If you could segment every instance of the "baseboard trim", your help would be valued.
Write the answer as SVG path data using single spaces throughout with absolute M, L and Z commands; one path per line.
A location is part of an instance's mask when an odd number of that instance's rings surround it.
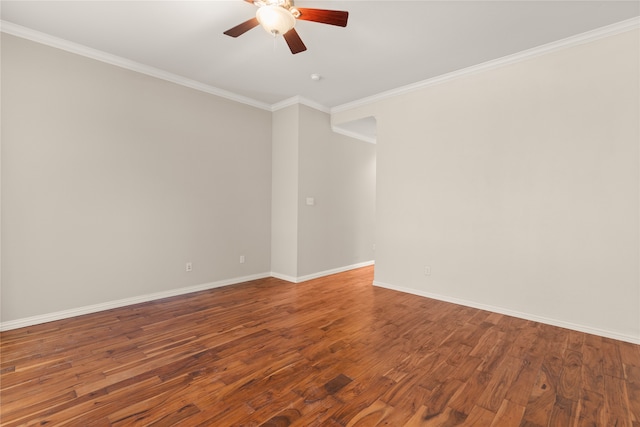
M 289 282 L 296 283 L 297 283 L 297 278 L 292 276 L 282 274 L 274 272 L 271 272 L 270 275 L 275 278 Z
M 97 304 L 29 317 L 0 323 L 0 331 L 6 331 L 64 319 L 98 312 L 161 299 L 221 287 L 269 277 L 272 275 L 268 272 L 229 279 L 165 291 L 128 298 Z
M 355 269 L 373 265 L 375 264 L 375 261 L 372 260 L 350 265 L 332 269 L 310 274 L 308 275 L 298 277 L 296 283 L 304 282 L 310 280 L 343 272 Z
M 373 265 L 374 261 L 363 262 L 299 277 L 294 277 L 273 272 L 268 272 L 213 282 L 182 288 L 175 289 L 97 304 L 50 313 L 4 322 L 0 322 L 0 331 L 6 331 L 69 318 L 127 306 L 195 292 L 226 286 L 269 277 L 273 277 L 293 283 L 297 283 L 366 266 Z
M 299 283 L 310 280 L 326 276 L 343 272 L 363 267 L 370 266 L 375 264 L 375 260 L 367 261 L 327 270 L 314 273 L 307 275 L 295 277 L 274 272 L 271 272 L 271 276 L 279 279 L 287 281 L 293 283 Z
M 564 321 L 512 310 L 501 307 L 479 303 L 471 301 L 418 290 L 404 287 L 396 286 L 374 280 L 373 285 L 379 287 L 442 301 L 479 309 L 546 324 L 576 331 L 627 342 L 634 344 L 640 344 L 640 337 L 636 337 L 611 331 L 591 327 Z

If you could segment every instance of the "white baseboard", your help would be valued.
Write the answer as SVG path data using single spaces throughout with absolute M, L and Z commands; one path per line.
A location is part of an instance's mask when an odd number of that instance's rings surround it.
M 375 261 L 372 260 L 363 262 L 341 267 L 314 273 L 308 275 L 295 277 L 281 274 L 275 272 L 271 272 L 271 276 L 279 279 L 294 283 L 299 283 L 310 280 L 326 276 L 343 272 L 367 266 L 374 265 Z
M 297 278 L 292 276 L 282 274 L 274 272 L 272 272 L 270 273 L 271 277 L 294 283 L 297 283 Z
M 35 316 L 4 322 L 0 322 L 0 331 L 5 331 L 44 323 L 97 312 L 170 297 L 201 291 L 226 286 L 263 278 L 270 277 L 270 273 L 266 272 L 252 275 L 208 283 L 149 294 L 97 304 Z
M 299 283 L 305 281 L 375 264 L 374 260 L 355 264 L 298 277 L 294 277 L 273 272 L 257 274 L 181 288 L 103 303 L 66 310 L 4 322 L 0 322 L 0 332 L 49 322 L 126 306 L 221 287 L 269 277 L 273 277 L 293 283 Z M 499 307 L 422 291 L 410 288 L 395 286 L 374 280 L 373 285 L 388 289 L 488 311 L 551 325 L 640 345 L 640 338 L 614 332 L 521 312 Z
M 544 317 L 512 310 L 501 307 L 484 304 L 452 297 L 435 294 L 414 289 L 396 286 L 377 281 L 373 281 L 373 285 L 379 287 L 442 301 L 470 307 L 537 322 L 604 337 L 627 342 L 634 344 L 640 344 L 640 337 L 636 337 L 611 331 L 605 330 Z
M 4 331 L 26 327 L 49 322 L 126 306 L 196 292 L 245 282 L 268 277 L 273 277 L 294 283 L 299 283 L 308 280 L 354 269 L 366 266 L 373 265 L 375 261 L 369 261 L 320 272 L 300 277 L 294 277 L 273 272 L 269 272 L 208 283 L 149 294 L 81 307 L 50 313 L 4 322 L 0 322 L 0 331 Z
M 298 277 L 296 283 L 298 283 L 322 277 L 343 272 L 355 269 L 373 265 L 375 264 L 375 261 L 371 260 L 346 266 L 332 269 L 310 274 L 308 275 Z

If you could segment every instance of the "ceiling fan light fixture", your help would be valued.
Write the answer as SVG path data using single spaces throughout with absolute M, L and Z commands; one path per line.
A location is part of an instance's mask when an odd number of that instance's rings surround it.
M 256 17 L 258 21 L 267 32 L 273 35 L 285 34 L 295 26 L 295 18 L 288 10 L 280 6 L 274 5 L 267 5 L 259 8 L 256 13 Z
M 272 36 L 282 35 L 293 55 L 308 50 L 294 27 L 297 19 L 342 27 L 346 27 L 349 13 L 344 11 L 309 8 L 297 8 L 293 6 L 293 0 L 243 0 L 258 7 L 255 17 L 249 19 L 222 33 L 235 38 L 260 25 Z

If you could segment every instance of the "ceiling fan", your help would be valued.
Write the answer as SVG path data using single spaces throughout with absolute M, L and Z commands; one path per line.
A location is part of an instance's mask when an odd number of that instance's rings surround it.
M 293 0 L 243 0 L 258 6 L 256 16 L 224 32 L 224 34 L 232 37 L 236 37 L 261 24 L 264 29 L 275 37 L 282 34 L 293 55 L 302 52 L 307 49 L 294 27 L 296 19 L 311 21 L 337 26 L 346 27 L 348 18 L 348 11 L 343 11 L 294 7 Z

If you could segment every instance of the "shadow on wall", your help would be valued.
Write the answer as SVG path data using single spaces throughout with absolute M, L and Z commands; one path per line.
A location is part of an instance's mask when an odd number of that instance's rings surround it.
M 341 123 L 337 125 L 332 125 L 332 130 L 337 133 L 371 143 L 375 144 L 377 135 L 376 130 L 376 119 L 372 116 L 371 116 L 347 122 Z

